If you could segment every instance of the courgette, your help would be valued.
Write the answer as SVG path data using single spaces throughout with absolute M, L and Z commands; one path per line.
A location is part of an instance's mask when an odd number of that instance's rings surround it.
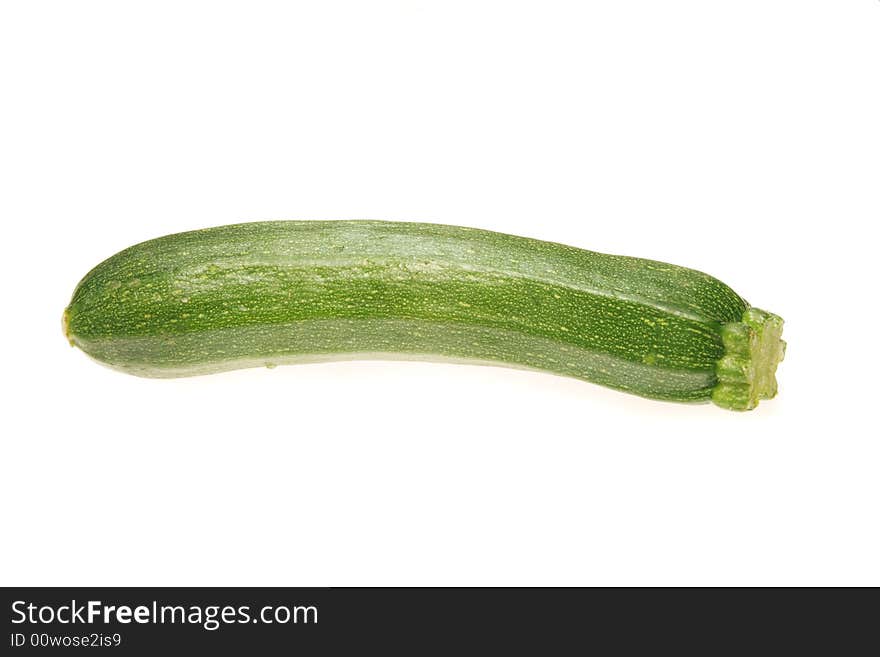
M 79 283 L 64 314 L 64 330 L 69 341 L 99 362 L 131 374 L 150 377 L 188 376 L 240 368 L 308 361 L 365 358 L 451 359 L 535 369 L 578 378 L 650 398 L 686 402 L 711 401 L 727 409 L 745 410 L 776 394 L 775 371 L 785 352 L 780 317 L 752 307 L 723 282 L 701 272 L 651 260 L 596 253 L 564 245 L 476 229 L 432 224 L 373 221 L 275 221 L 231 225 L 165 236 L 129 247 L 96 266 Z

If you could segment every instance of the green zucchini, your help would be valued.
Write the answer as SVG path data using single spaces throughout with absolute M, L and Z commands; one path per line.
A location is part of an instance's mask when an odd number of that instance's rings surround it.
M 724 283 L 701 272 L 655 261 L 597 253 L 563 245 L 476 229 L 432 224 L 373 221 L 275 221 L 232 225 L 165 236 L 130 247 L 102 262 L 80 281 L 64 314 L 64 331 L 70 342 L 104 365 L 143 377 L 174 377 L 304 361 L 373 358 L 451 359 L 535 369 L 578 378 L 650 398 L 685 402 L 712 401 L 727 409 L 745 410 L 776 394 L 775 371 L 784 354 L 780 317 L 752 307 Z

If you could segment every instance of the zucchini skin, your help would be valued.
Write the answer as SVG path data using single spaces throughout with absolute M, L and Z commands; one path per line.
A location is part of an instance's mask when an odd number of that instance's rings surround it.
M 703 272 L 649 260 L 596 253 L 568 246 L 477 229 L 433 224 L 374 221 L 271 221 L 224 226 L 160 237 L 125 249 L 96 266 L 78 283 L 64 317 L 67 338 L 97 361 L 137 376 L 174 377 L 304 361 L 372 357 L 462 360 L 536 369 L 582 379 L 650 398 L 678 401 L 707 401 L 727 389 L 719 406 L 750 409 L 776 380 L 762 363 L 761 378 L 753 372 L 762 329 L 770 314 L 755 315 L 755 329 L 744 322 L 750 306 L 728 286 Z M 755 390 L 758 377 L 765 391 Z

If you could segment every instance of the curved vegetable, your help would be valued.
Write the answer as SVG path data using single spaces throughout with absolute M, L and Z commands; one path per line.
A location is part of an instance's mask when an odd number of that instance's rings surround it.
M 239 224 L 170 235 L 132 246 L 99 264 L 81 280 L 64 315 L 64 331 L 71 343 L 106 365 L 139 376 L 174 377 L 311 360 L 386 357 L 427 359 L 448 358 L 537 369 L 582 379 L 651 398 L 679 401 L 713 401 L 724 408 L 745 410 L 776 394 L 775 370 L 784 355 L 781 318 L 750 306 L 728 286 L 702 272 L 649 260 L 601 254 L 559 244 L 475 229 L 431 224 L 372 221 L 278 221 Z

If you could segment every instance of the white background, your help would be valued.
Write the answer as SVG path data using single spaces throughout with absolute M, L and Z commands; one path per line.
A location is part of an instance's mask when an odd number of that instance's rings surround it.
M 880 584 L 880 450 L 877 427 L 877 222 L 880 217 L 880 1 L 631 1 L 621 2 L 167 2 L 5 2 L 0 12 L 3 403 L 0 467 L 0 583 L 7 585 L 701 585 Z M 723 279 L 753 303 L 785 317 L 788 358 L 779 370 L 780 396 L 749 413 L 648 401 L 573 380 L 500 368 L 381 362 L 309 365 L 178 380 L 142 380 L 102 368 L 68 345 L 61 334 L 60 316 L 78 279 L 102 259 L 135 242 L 180 230 L 269 218 L 375 218 L 469 225 L 692 266 Z

